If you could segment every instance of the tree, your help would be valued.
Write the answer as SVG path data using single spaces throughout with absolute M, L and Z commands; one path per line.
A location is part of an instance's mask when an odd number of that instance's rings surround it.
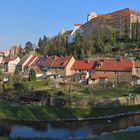
M 75 38 L 75 43 L 74 41 L 72 53 L 73 54 L 75 58 L 81 59 L 84 58 L 84 50 L 83 39 L 81 35 L 79 34 L 77 34 Z
M 51 45 L 50 44 L 50 39 L 47 37 L 45 35 L 43 39 L 40 38 L 38 44 L 38 48 L 35 50 L 41 55 L 48 55 L 48 54 L 50 50 Z
M 63 34 L 59 34 L 58 37 L 58 51 L 59 55 L 65 55 L 66 53 L 66 39 Z
M 31 81 L 36 81 L 36 74 L 34 69 L 30 69 L 29 73 L 29 77 L 28 80 Z
M 25 44 L 25 48 L 23 49 L 25 49 L 25 53 L 30 53 L 28 52 L 34 51 L 33 44 L 29 41 Z
M 95 40 L 94 38 L 95 43 L 96 44 L 94 44 L 97 52 L 102 52 L 100 53 L 104 52 L 104 39 L 102 29 L 103 27 L 100 25 L 96 27 L 94 31 L 95 35 L 94 36 Z
M 90 34 L 85 38 L 83 39 L 84 51 L 84 55 L 87 57 L 91 57 L 93 52 L 95 52 L 94 43 L 94 38 L 92 33 Z

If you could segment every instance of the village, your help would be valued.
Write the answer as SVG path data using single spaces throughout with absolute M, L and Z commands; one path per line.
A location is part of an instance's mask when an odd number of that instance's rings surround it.
M 91 98 L 90 92 L 91 89 L 95 90 L 96 89 L 108 89 L 108 88 L 112 89 L 119 86 L 125 87 L 128 89 L 127 93 L 124 89 L 124 93 L 116 96 L 115 91 L 113 97 L 130 96 L 134 94 L 128 91 L 133 89 L 135 90 L 140 88 L 140 59 L 135 59 L 135 55 L 130 57 L 126 57 L 102 58 L 98 57 L 94 58 L 77 60 L 72 56 L 40 56 L 32 52 L 27 54 L 21 58 L 17 57 L 18 58 L 10 58 L 4 57 L 4 53 L 1 53 L 1 71 L 3 74 L 1 81 L 3 84 L 3 91 L 13 92 L 17 87 L 19 93 L 22 91 L 19 89 L 23 87 L 19 84 L 23 82 L 29 84 L 27 89 L 23 91 L 27 94 L 27 91 L 31 92 L 36 92 L 42 90 L 48 92 L 48 87 L 54 86 L 52 87 L 58 90 L 56 92 L 53 96 L 57 94 L 63 94 L 64 91 L 66 95 L 72 95 L 71 91 L 76 92 L 76 87 L 85 88 L 84 94 L 77 93 L 77 95 L 82 97 L 90 95 Z M 32 96 L 22 93 L 27 96 L 21 96 L 23 100 L 31 102 L 36 103 L 41 100 L 42 94 L 40 98 L 36 93 L 36 98 L 32 94 Z M 29 80 L 29 75 L 32 70 L 35 74 L 35 78 L 33 81 L 37 83 L 32 85 L 32 80 Z M 40 81 L 43 84 L 37 89 L 37 85 Z M 109 94 L 105 92 L 103 97 L 106 98 Z M 47 86 L 43 86 L 46 81 Z M 7 87 L 11 81 L 10 87 Z M 97 97 L 101 94 L 99 93 Z M 12 80 L 10 81 L 10 79 L 14 79 Z M 105 91 L 100 91 L 103 92 Z
M 73 30 L 67 31 L 62 30 L 59 35 L 47 40 L 45 36 L 41 43 L 41 39 L 38 44 L 40 48 L 33 48 L 33 44 L 31 42 L 27 42 L 25 48 L 23 48 L 20 46 L 14 46 L 10 48 L 10 49 L 0 53 L 1 90 L 3 98 L 8 98 L 4 95 L 12 95 L 9 93 L 20 92 L 20 99 L 26 100 L 33 103 L 41 100 L 37 98 L 45 98 L 44 96 L 50 97 L 51 96 L 55 96 L 61 94 L 65 94 L 66 98 L 68 99 L 72 97 L 76 97 L 74 99 L 87 97 L 96 99 L 99 96 L 101 100 L 108 97 L 113 98 L 125 96 L 137 95 L 140 87 L 140 57 L 139 55 L 140 51 L 138 47 L 131 47 L 128 49 L 120 50 L 120 48 L 115 48 L 115 52 L 113 49 L 105 53 L 99 51 L 92 53 L 93 49 L 88 52 L 88 50 L 85 51 L 85 55 L 77 57 L 83 50 L 75 50 L 77 55 L 69 53 L 69 49 L 63 55 L 63 50 L 66 48 L 62 48 L 53 54 L 50 53 L 51 49 L 49 46 L 50 43 L 55 43 L 54 46 L 55 48 L 56 43 L 61 46 L 66 45 L 69 47 L 77 40 L 82 37 L 77 38 L 77 33 L 86 38 L 87 34 L 89 34 L 91 28 L 96 31 L 97 22 L 101 22 L 106 28 L 106 24 L 110 27 L 110 20 L 114 20 L 117 29 L 123 29 L 124 25 L 125 25 L 126 29 L 122 32 L 121 37 L 126 36 L 124 37 L 130 39 L 136 36 L 137 40 L 137 31 L 136 33 L 132 30 L 127 28 L 126 24 L 132 24 L 132 26 L 137 23 L 139 19 L 139 15 L 134 11 L 128 8 L 108 14 L 100 15 L 92 12 L 87 15 L 87 22 L 84 24 L 75 24 Z M 28 96 L 32 93 L 37 92 L 43 92 L 41 91 L 48 93 L 45 95 L 43 94 L 39 97 L 33 98 L 37 95 Z M 115 92 L 116 87 L 118 91 L 120 87 L 125 89 L 121 91 L 123 94 L 119 94 L 120 91 Z M 131 20 L 128 22 L 124 21 L 123 18 L 124 16 Z M 114 89 L 111 93 L 111 97 L 109 94 L 109 90 L 111 90 Z M 110 29 L 113 34 L 115 33 L 114 30 Z M 47 50 L 45 54 L 45 47 L 48 47 Z M 48 43 L 49 40 L 49 44 L 43 45 L 43 43 Z M 94 92 L 99 94 L 92 95 Z M 86 55 L 91 52 L 90 56 Z M 81 46 L 84 44 L 76 44 Z M 135 32 L 137 26 L 135 25 Z M 113 40 L 116 39 L 114 35 Z M 108 93 L 104 92 L 108 90 Z M 121 24 L 125 22 L 125 24 Z
M 84 136 L 89 136 L 94 129 L 94 136 L 98 131 L 97 136 L 98 139 L 98 132 L 103 137 L 106 127 L 109 133 L 118 130 L 122 130 L 131 127 L 139 126 L 140 102 L 140 14 L 137 12 L 129 8 L 125 8 L 114 12 L 103 14 L 98 14 L 95 12 L 91 12 L 87 14 L 87 18 L 85 23 L 75 23 L 72 30 L 62 30 L 56 35 L 52 37 L 40 37 L 38 42 L 34 43 L 28 40 L 25 45 L 13 45 L 8 49 L 0 50 L 0 122 L 0 130 L 5 136 L 9 135 L 16 125 L 23 129 L 16 131 L 14 137 L 20 136 L 24 137 L 22 130 L 26 131 L 27 137 L 33 137 L 37 134 L 48 137 L 55 138 L 53 135 L 41 135 L 51 129 L 59 139 L 59 130 L 63 129 L 60 138 L 71 138 L 71 131 L 76 132 L 72 136 L 81 137 L 84 129 L 90 131 L 90 133 Z M 32 130 L 33 134 L 30 136 L 26 127 Z M 70 132 L 69 136 L 64 136 L 65 130 Z M 81 134 L 77 134 L 78 129 Z M 91 126 L 90 123 L 96 125 Z M 17 133 L 21 131 L 21 135 Z

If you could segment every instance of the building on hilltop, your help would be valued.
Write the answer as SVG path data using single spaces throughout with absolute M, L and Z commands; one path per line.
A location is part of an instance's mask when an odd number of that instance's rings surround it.
M 100 25 L 110 25 L 116 29 L 116 30 L 121 31 L 121 36 L 124 37 L 132 38 L 132 34 L 135 34 L 136 30 L 136 23 L 140 22 L 140 15 L 136 12 L 131 9 L 127 8 L 125 9 L 124 9 L 107 14 L 97 14 L 94 12 L 89 13 L 87 17 L 87 22 L 81 26 L 80 27 L 76 32 L 82 34 L 80 35 L 85 36 L 94 31 L 95 28 Z

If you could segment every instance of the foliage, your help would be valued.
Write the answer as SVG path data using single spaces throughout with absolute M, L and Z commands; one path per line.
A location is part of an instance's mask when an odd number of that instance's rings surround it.
M 121 107 L 109 108 L 62 108 L 47 106 L 30 106 L 22 105 L 11 106 L 11 104 L 3 103 L 5 102 L 0 102 L 0 118 L 19 120 L 25 120 L 44 121 L 55 121 L 63 119 L 74 119 L 81 118 L 96 117 L 108 115 L 112 115 L 129 112 L 130 111 L 135 111 L 139 109 L 140 105 L 134 106 Z
M 25 48 L 23 49 L 25 49 L 25 53 L 28 53 L 34 50 L 33 48 L 33 44 L 29 41 L 25 44 Z
M 29 77 L 28 80 L 31 81 L 36 81 L 36 74 L 34 69 L 30 69 L 29 73 Z

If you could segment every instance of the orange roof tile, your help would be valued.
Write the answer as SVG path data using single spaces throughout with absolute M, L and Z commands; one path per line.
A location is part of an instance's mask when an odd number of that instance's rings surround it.
M 65 68 L 72 57 L 71 56 L 67 56 L 65 57 L 56 57 L 52 65 L 51 66 L 51 67 L 56 68 Z
M 132 70 L 132 66 L 133 64 L 131 60 L 127 59 L 119 59 L 121 60 L 113 59 L 105 59 L 107 60 L 102 60 L 98 61 L 98 64 L 97 62 L 95 70 L 98 71 L 131 71 Z
M 100 73 L 96 73 L 92 75 L 91 78 L 94 79 L 103 79 L 111 77 L 111 75 L 107 74 Z
M 94 61 L 90 60 L 91 61 L 77 60 L 76 60 L 73 65 L 71 69 L 74 70 L 92 70 L 93 69 Z

